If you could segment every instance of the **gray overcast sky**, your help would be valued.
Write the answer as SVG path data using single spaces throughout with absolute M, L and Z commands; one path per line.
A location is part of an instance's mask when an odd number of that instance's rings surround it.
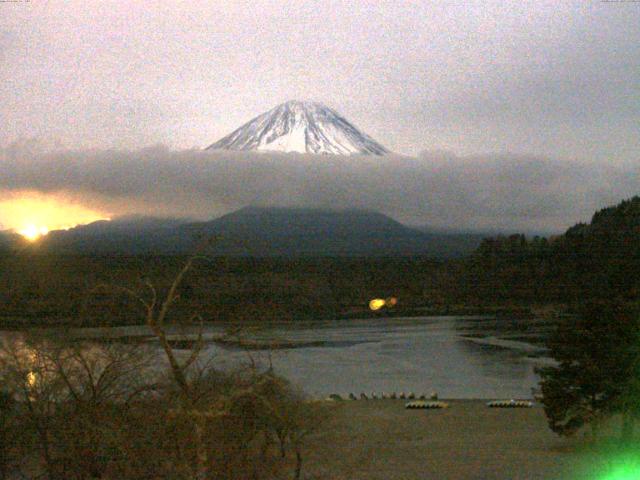
M 563 1 L 433 1 L 415 2 L 277 1 L 217 2 L 32 0 L 18 3 L 0 3 L 0 146 L 29 136 L 71 148 L 135 148 L 161 143 L 176 149 L 205 146 L 262 112 L 287 99 L 311 99 L 326 103 L 398 154 L 414 155 L 423 150 L 450 150 L 463 155 L 503 152 L 540 155 L 558 159 L 624 162 L 638 160 L 640 134 L 640 2 Z

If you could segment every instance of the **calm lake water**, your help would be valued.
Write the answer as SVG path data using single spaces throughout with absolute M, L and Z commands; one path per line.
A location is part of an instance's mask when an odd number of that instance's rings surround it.
M 313 397 L 325 397 L 334 392 L 342 395 L 366 393 L 414 392 L 418 395 L 437 392 L 440 398 L 531 398 L 531 388 L 537 386 L 538 379 L 534 372 L 535 365 L 550 363 L 538 341 L 550 327 L 540 320 L 513 320 L 482 317 L 448 317 L 382 318 L 301 323 L 263 327 L 248 338 L 259 341 L 285 340 L 288 347 L 272 351 L 258 350 L 247 352 L 234 347 L 206 343 L 205 358 L 215 357 L 213 365 L 219 368 L 229 368 L 251 360 L 263 365 L 272 364 L 277 372 L 289 379 Z M 145 326 L 103 329 L 82 329 L 82 335 L 91 338 L 110 336 L 144 337 L 149 334 Z M 220 336 L 224 328 L 208 326 L 205 333 L 208 338 Z M 184 349 L 180 354 L 188 356 L 190 352 Z M 181 335 L 189 332 L 174 332 Z
M 538 379 L 534 372 L 534 366 L 549 362 L 544 356 L 544 349 L 528 341 L 543 333 L 549 327 L 541 322 L 529 321 L 498 322 L 491 318 L 453 317 L 424 317 L 420 318 L 384 318 L 327 322 L 272 328 L 264 335 L 312 345 L 274 351 L 270 354 L 274 368 L 313 396 L 325 396 L 333 392 L 345 395 L 349 393 L 412 392 L 417 394 L 437 392 L 441 398 L 531 398 L 531 388 L 537 386 Z M 247 358 L 247 354 L 236 350 L 212 345 L 206 350 L 228 365 Z M 267 352 L 253 351 L 251 356 L 264 364 L 270 360 Z

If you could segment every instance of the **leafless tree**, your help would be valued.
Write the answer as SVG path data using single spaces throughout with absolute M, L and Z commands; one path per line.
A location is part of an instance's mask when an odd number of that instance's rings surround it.
M 64 335 L 31 339 L 6 346 L 0 367 L 24 409 L 24 420 L 34 430 L 43 466 L 49 479 L 70 478 L 140 479 L 157 478 L 194 480 L 247 478 L 252 480 L 281 478 L 286 468 L 293 467 L 295 479 L 301 476 L 303 439 L 319 424 L 317 412 L 287 382 L 275 375 L 272 368 L 262 371 L 249 353 L 249 365 L 230 372 L 213 369 L 213 357 L 204 354 L 203 319 L 197 314 L 181 318 L 171 312 L 179 298 L 180 286 L 196 260 L 197 254 L 187 260 L 163 294 L 149 279 L 143 279 L 139 290 L 121 286 L 100 285 L 94 291 L 115 291 L 125 294 L 143 308 L 145 324 L 159 344 L 167 366 L 164 378 L 153 367 L 159 357 L 139 345 L 109 341 L 93 342 Z M 178 326 L 196 324 L 197 330 L 189 352 L 179 351 L 172 338 Z M 235 329 L 230 335 L 241 336 L 243 331 Z
M 11 436 L 15 433 L 13 428 L 14 424 L 13 419 L 13 414 L 15 407 L 15 402 L 10 393 L 5 390 L 0 391 L 0 480 L 6 480 L 8 477 L 8 473 L 11 461 L 10 462 L 11 450 L 9 441 Z
M 119 441 L 120 419 L 125 417 L 137 397 L 154 390 L 151 380 L 152 353 L 140 345 L 126 345 L 112 342 L 100 343 L 78 340 L 59 334 L 26 334 L 20 338 L 5 341 L 0 356 L 0 370 L 4 384 L 16 405 L 17 421 L 24 426 L 25 435 L 33 432 L 42 467 L 49 479 L 75 478 L 101 478 L 106 471 L 108 464 L 117 454 Z M 33 457 L 32 452 L 25 452 L 25 458 Z M 24 445 L 30 445 L 25 436 Z

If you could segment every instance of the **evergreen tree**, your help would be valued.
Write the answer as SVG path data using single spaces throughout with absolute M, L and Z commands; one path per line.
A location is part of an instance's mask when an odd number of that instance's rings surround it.
M 636 398 L 638 383 L 637 379 L 640 354 L 640 323 L 635 312 L 623 303 L 611 302 L 588 303 L 581 310 L 577 318 L 565 321 L 559 325 L 548 341 L 551 356 L 559 363 L 555 366 L 545 367 L 537 370 L 541 377 L 541 386 L 545 411 L 551 430 L 562 435 L 570 435 L 589 423 L 595 432 L 601 419 L 614 413 L 621 413 L 627 421 L 625 432 L 630 433 L 630 420 L 639 410 Z

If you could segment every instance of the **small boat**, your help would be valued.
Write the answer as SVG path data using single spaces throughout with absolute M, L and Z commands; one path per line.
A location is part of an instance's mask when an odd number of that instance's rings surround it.
M 405 409 L 439 409 L 448 408 L 449 404 L 445 402 L 439 401 L 422 401 L 418 400 L 416 401 L 412 401 L 405 404 Z
M 488 402 L 487 405 L 490 408 L 529 408 L 533 407 L 533 402 L 524 400 L 517 400 L 512 399 L 508 400 L 500 400 Z

